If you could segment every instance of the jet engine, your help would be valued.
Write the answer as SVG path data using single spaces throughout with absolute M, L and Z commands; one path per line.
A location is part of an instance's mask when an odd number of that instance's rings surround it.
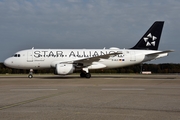
M 65 75 L 70 74 L 74 72 L 75 68 L 73 65 L 74 64 L 58 64 L 56 65 L 55 74 L 60 75 Z

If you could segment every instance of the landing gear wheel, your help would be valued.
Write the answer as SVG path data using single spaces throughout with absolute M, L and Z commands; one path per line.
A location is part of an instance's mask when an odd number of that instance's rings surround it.
M 30 69 L 30 71 L 28 77 L 29 78 L 31 78 L 29 79 L 33 78 L 33 69 Z
M 85 78 L 86 76 L 86 71 L 81 71 L 80 76 L 81 78 Z
M 80 75 L 80 77 L 91 78 L 91 74 L 89 72 L 88 68 L 82 68 Z
M 82 78 L 91 78 L 91 74 L 90 73 L 82 72 L 80 74 L 81 79 Z
M 86 77 L 86 73 L 82 72 L 80 74 L 81 79 L 82 78 Z
M 85 75 L 86 78 L 91 78 L 91 74 L 90 73 L 86 73 L 86 77 Z
M 28 78 L 33 78 L 33 76 L 34 75 L 30 74 L 29 73 Z

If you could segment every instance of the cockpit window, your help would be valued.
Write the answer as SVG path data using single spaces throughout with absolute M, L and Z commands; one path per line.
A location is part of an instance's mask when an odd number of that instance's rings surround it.
M 15 54 L 14 57 L 20 57 L 20 54 Z

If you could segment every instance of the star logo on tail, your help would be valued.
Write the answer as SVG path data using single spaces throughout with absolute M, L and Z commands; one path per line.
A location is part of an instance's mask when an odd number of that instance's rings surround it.
M 148 37 L 145 37 L 143 38 L 146 44 L 146 46 L 155 46 L 156 45 L 156 41 L 157 37 L 152 35 L 150 32 L 147 36 Z

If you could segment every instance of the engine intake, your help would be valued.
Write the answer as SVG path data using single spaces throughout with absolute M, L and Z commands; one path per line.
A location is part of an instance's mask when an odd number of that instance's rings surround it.
M 59 75 L 63 75 L 72 74 L 74 72 L 75 68 L 73 64 L 57 64 L 56 67 L 55 74 Z

